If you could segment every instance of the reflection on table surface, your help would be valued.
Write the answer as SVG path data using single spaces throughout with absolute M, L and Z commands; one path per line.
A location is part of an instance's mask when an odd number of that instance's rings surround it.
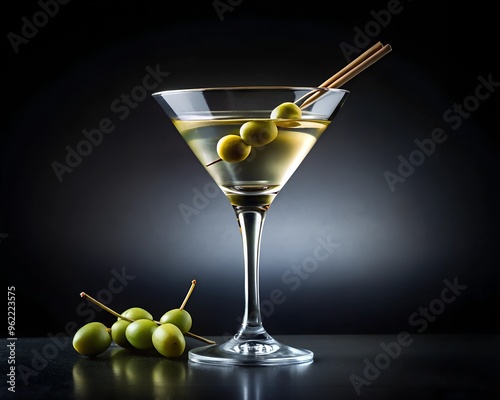
M 284 343 L 312 350 L 315 354 L 314 363 L 301 365 L 261 367 L 210 366 L 188 362 L 187 351 L 179 359 L 168 359 L 153 352 L 136 352 L 113 346 L 100 356 L 93 358 L 81 357 L 71 346 L 70 341 L 44 364 L 34 360 L 35 353 L 43 357 L 51 342 L 49 338 L 17 339 L 16 351 L 17 377 L 15 399 L 75 399 L 80 400 L 121 399 L 152 399 L 157 400 L 226 398 L 231 400 L 296 399 L 330 400 L 335 399 L 444 399 L 448 400 L 493 399 L 498 391 L 498 375 L 500 371 L 500 335 L 413 335 L 407 346 L 396 346 L 398 335 L 325 335 L 321 336 L 294 336 L 276 337 Z M 20 376 L 20 366 L 32 369 L 33 374 Z M 195 341 L 188 341 L 188 349 L 200 345 Z M 6 355 L 1 353 L 2 365 L 7 365 Z M 4 389 L 0 398 L 9 393 Z M 221 338 L 211 337 L 219 343 Z
M 72 375 L 74 383 L 75 397 L 79 399 L 95 399 L 103 395 L 103 387 L 109 395 L 122 398 L 166 399 L 187 398 L 193 393 L 220 394 L 232 399 L 261 399 L 273 392 L 272 386 L 276 386 L 278 382 L 300 382 L 301 376 L 306 374 L 312 364 L 281 367 L 241 367 L 219 366 L 215 367 L 192 363 L 188 363 L 186 359 L 169 359 L 146 353 L 135 353 L 128 350 L 113 348 L 103 357 L 90 359 L 86 358 L 78 360 L 73 366 Z M 287 388 L 280 385 L 273 390 L 282 395 L 287 392 Z

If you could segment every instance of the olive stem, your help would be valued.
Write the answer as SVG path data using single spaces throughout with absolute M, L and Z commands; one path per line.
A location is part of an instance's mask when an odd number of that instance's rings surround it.
M 180 307 L 180 310 L 183 310 L 192 293 L 194 289 L 196 284 L 196 280 L 192 280 L 192 283 L 190 288 L 183 302 Z
M 222 161 L 222 158 L 220 158 L 218 159 L 213 161 L 205 165 L 205 167 L 208 167 L 221 161 Z
M 202 337 L 198 335 L 194 334 L 190 332 L 186 332 L 185 335 L 199 340 L 209 344 L 216 344 L 216 342 Z
M 90 296 L 84 292 L 81 292 L 80 295 L 82 298 L 86 298 L 91 302 L 93 303 L 117 317 L 125 320 L 130 322 L 134 322 L 135 321 L 131 319 L 123 316 L 106 306 L 97 300 Z

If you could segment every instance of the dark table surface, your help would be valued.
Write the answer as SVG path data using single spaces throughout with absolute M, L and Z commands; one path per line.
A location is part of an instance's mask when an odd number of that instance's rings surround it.
M 15 341 L 15 350 L 11 352 L 10 339 L 4 340 L 1 353 L 2 373 L 0 399 L 154 399 L 158 400 L 195 399 L 253 400 L 264 399 L 329 399 L 439 399 L 448 400 L 479 399 L 500 399 L 500 335 L 414 335 L 406 337 L 395 335 L 329 335 L 307 336 L 275 336 L 283 343 L 312 350 L 315 354 L 315 362 L 306 365 L 263 367 L 235 367 L 205 366 L 188 362 L 187 350 L 180 359 L 169 359 L 153 354 L 135 353 L 113 346 L 97 358 L 87 358 L 79 355 L 72 347 L 70 338 L 20 338 Z M 9 392 L 9 368 L 15 364 L 15 393 Z M 197 346 L 201 343 L 188 338 L 187 349 Z M 221 337 L 209 337 L 220 342 Z

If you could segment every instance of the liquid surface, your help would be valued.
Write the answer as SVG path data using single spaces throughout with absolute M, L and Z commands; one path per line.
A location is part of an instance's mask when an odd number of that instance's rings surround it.
M 292 175 L 331 121 L 309 119 L 293 120 L 274 120 L 278 128 L 278 134 L 275 140 L 264 146 L 252 148 L 250 155 L 244 161 L 232 163 L 220 161 L 208 166 L 206 165 L 220 158 L 217 152 L 217 142 L 225 135 L 234 134 L 238 135 L 241 125 L 250 120 L 270 120 L 263 118 L 233 118 L 227 116 L 216 119 L 197 119 L 179 120 L 174 122 L 177 128 L 193 152 L 215 181 L 219 185 L 233 205 L 238 206 L 258 205 L 262 206 L 270 204 L 276 195 Z M 252 115 L 259 114 L 255 111 Z

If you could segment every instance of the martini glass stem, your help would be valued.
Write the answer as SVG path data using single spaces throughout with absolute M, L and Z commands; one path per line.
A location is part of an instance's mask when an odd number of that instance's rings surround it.
M 267 209 L 269 207 L 235 207 L 235 210 L 241 232 L 243 247 L 245 274 L 245 308 L 241 327 L 235 337 L 235 339 L 268 339 L 269 337 L 263 327 L 260 308 L 259 279 L 259 270 L 260 246 L 262 231 Z

